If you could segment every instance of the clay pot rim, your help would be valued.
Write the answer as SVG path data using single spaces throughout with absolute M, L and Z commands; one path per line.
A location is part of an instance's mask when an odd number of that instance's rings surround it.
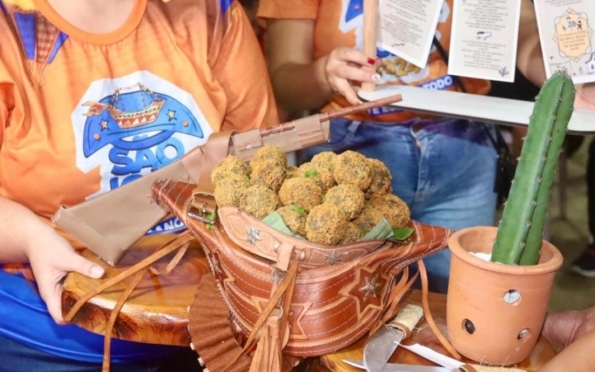
M 546 250 L 551 254 L 551 258 L 544 262 L 529 266 L 519 265 L 508 265 L 484 260 L 473 255 L 461 247 L 460 242 L 461 237 L 467 234 L 483 230 L 488 230 L 496 235 L 497 227 L 491 226 L 478 226 L 462 229 L 454 232 L 448 240 L 448 245 L 451 253 L 469 264 L 489 271 L 508 274 L 539 275 L 549 273 L 558 270 L 561 266 L 563 261 L 563 257 L 559 250 L 554 245 L 543 239 L 542 251 Z

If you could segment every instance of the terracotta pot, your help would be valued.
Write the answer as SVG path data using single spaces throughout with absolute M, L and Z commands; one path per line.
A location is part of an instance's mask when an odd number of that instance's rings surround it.
M 529 356 L 539 338 L 546 314 L 548 302 L 556 271 L 560 268 L 563 260 L 558 249 L 545 240 L 542 245 L 540 262 L 533 266 L 517 266 L 500 264 L 478 258 L 468 252 L 491 253 L 492 247 L 497 231 L 497 227 L 474 227 L 457 231 L 449 238 L 449 245 L 452 255 L 447 302 L 447 326 L 450 340 L 457 351 L 469 358 L 481 363 L 497 365 L 507 365 L 519 363 Z

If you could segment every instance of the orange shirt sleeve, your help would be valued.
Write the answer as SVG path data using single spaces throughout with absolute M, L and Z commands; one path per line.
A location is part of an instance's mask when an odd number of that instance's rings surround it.
M 259 7 L 257 17 L 261 19 L 265 19 L 269 18 L 274 19 L 317 19 L 318 15 L 318 5 L 320 0 L 259 0 Z
M 228 100 L 226 114 L 222 130 L 233 130 L 244 131 L 258 127 L 266 127 L 278 124 L 278 118 L 276 106 L 263 55 L 251 25 L 241 6 L 236 0 L 224 15 L 223 23 L 226 27 L 217 56 L 213 59 L 212 68 L 214 73 L 226 94 Z

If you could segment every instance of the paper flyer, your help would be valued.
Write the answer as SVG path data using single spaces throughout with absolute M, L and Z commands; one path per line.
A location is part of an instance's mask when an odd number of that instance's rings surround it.
M 454 3 L 448 74 L 513 83 L 516 64 L 516 56 L 519 28 L 521 0 L 455 0 Z
M 441 8 L 444 0 L 381 0 L 379 4 L 379 15 L 378 46 L 383 49 L 421 68 L 425 68 L 427 63 Z
M 595 2 L 591 0 L 534 0 L 537 16 L 540 39 L 547 77 L 558 71 L 566 71 L 576 84 L 591 82 L 595 82 L 595 51 L 593 47 L 595 40 L 593 29 L 593 25 L 595 21 Z

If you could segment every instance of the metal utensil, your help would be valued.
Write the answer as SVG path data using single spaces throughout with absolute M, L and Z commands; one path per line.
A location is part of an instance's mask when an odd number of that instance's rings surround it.
M 401 364 L 387 363 L 381 371 L 382 372 L 450 372 L 450 370 L 444 367 L 432 366 L 411 365 L 405 364 Z M 360 361 L 348 359 L 344 359 L 343 362 L 354 367 L 366 370 L 366 366 L 363 361 Z
M 364 363 L 368 372 L 381 372 L 394 352 L 404 338 L 405 339 L 409 335 L 411 331 L 423 316 L 423 309 L 417 305 L 408 304 L 398 311 L 398 315 L 382 327 L 374 334 L 366 344 L 364 350 Z

